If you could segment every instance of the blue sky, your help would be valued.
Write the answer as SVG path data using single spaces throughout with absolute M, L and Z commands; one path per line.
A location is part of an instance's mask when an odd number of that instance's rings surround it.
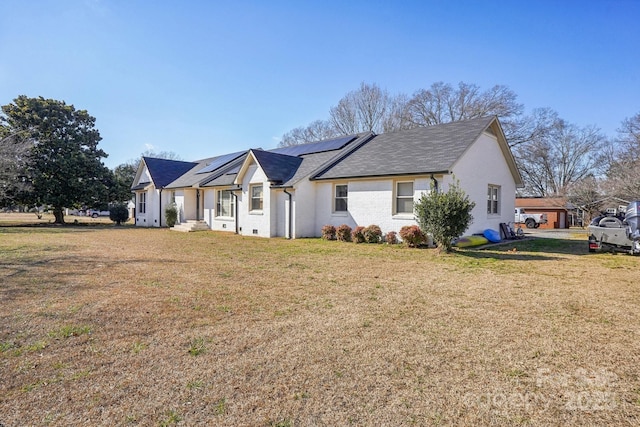
M 499 83 L 512 89 L 528 111 L 540 107 L 552 107 L 566 120 L 579 126 L 596 125 L 607 135 L 613 137 L 622 120 L 640 111 L 640 0 L 470 1 L 270 1 L 2 0 L 0 7 L 0 106 L 21 95 L 59 99 L 91 113 L 103 138 L 99 146 L 109 154 L 106 165 L 112 167 L 138 157 L 144 150 L 171 151 L 188 161 L 254 147 L 275 148 L 283 133 L 317 119 L 327 119 L 329 108 L 362 82 L 374 83 L 394 94 L 411 93 L 439 81 L 456 85 L 460 81 L 479 85 L 483 90 Z

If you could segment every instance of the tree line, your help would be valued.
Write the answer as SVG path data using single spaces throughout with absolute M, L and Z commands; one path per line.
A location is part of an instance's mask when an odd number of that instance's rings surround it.
M 579 126 L 565 120 L 555 111 L 549 108 L 538 108 L 525 115 L 523 104 L 517 102 L 517 95 L 506 86 L 496 85 L 483 91 L 478 85 L 461 82 L 456 86 L 442 82 L 436 82 L 426 89 L 419 89 L 410 96 L 403 94 L 394 95 L 374 84 L 361 83 L 359 88 L 348 93 L 328 110 L 328 119 L 315 120 L 306 126 L 298 127 L 284 134 L 279 145 L 284 146 L 301 144 L 339 136 L 364 132 L 384 133 L 493 115 L 498 116 L 525 184 L 524 188 L 518 191 L 520 196 L 565 197 L 580 205 L 590 204 L 606 195 L 632 200 L 640 199 L 640 113 L 622 120 L 616 136 L 610 137 L 603 134 L 595 125 Z

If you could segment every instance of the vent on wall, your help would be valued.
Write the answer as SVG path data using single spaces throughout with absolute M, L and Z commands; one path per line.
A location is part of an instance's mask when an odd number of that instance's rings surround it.
M 257 229 L 253 229 L 252 232 L 255 236 L 256 235 L 258 234 L 258 230 Z
M 222 228 L 226 228 L 226 224 L 223 223 L 222 226 Z

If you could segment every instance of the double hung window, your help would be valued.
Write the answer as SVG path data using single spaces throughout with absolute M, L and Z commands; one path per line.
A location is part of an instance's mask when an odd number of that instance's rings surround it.
M 500 187 L 495 185 L 488 185 L 487 202 L 487 214 L 500 214 Z
M 263 186 L 264 185 L 260 184 L 250 186 L 250 191 L 251 203 L 250 210 L 254 211 L 263 210 Z
M 335 212 L 346 212 L 348 209 L 348 186 L 345 184 L 335 185 L 334 211 Z
M 414 183 L 410 181 L 408 182 L 397 182 L 395 192 L 395 214 L 413 214 L 414 210 Z
M 216 216 L 221 217 L 234 217 L 235 213 L 235 201 L 231 190 L 219 190 L 217 193 Z
M 141 192 L 143 193 L 138 193 L 138 213 L 142 214 L 146 213 L 146 196 L 147 196 L 146 192 Z

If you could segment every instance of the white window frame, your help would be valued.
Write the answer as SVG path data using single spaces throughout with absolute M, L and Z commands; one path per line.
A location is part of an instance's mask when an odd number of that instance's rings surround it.
M 253 184 L 249 186 L 250 204 L 250 212 L 260 212 L 263 210 L 264 196 L 264 187 L 262 183 L 258 184 Z M 254 190 L 256 190 L 259 189 L 260 191 L 259 198 L 254 194 Z
M 222 190 L 216 190 L 216 217 L 233 218 L 235 217 L 235 198 L 231 189 L 224 189 Z M 228 214 L 222 214 L 222 206 L 225 199 L 223 199 L 225 194 L 229 196 L 228 201 L 228 207 L 229 211 Z
M 140 192 L 142 193 L 138 193 L 138 213 L 141 214 L 146 214 L 146 199 L 147 193 L 145 192 Z
M 348 184 L 335 184 L 333 194 L 333 213 L 344 213 L 348 212 Z M 339 186 L 340 188 L 344 187 L 345 191 L 345 196 L 338 196 L 338 190 Z M 344 208 L 338 208 L 338 201 L 344 201 Z
M 395 215 L 414 215 L 414 208 L 413 208 L 415 188 L 415 182 L 410 180 L 403 180 L 399 181 L 395 181 L 394 186 L 393 211 Z M 400 195 L 399 188 L 401 184 L 411 184 L 411 195 Z M 399 202 L 402 201 L 406 202 L 407 200 L 411 200 L 412 206 L 411 211 L 401 211 L 399 208 Z
M 487 215 L 499 215 L 501 210 L 501 186 L 492 184 L 489 183 L 487 193 Z

